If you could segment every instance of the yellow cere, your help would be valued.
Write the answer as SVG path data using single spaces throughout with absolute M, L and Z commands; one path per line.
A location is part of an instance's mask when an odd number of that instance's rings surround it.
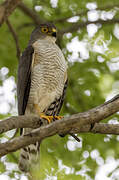
M 52 32 L 56 32 L 58 31 L 54 28 L 52 28 Z

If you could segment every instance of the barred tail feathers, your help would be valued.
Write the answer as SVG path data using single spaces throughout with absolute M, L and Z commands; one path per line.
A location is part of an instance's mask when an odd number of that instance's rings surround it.
M 39 153 L 40 147 L 40 142 L 36 142 L 35 144 L 31 144 L 28 146 L 22 149 L 21 150 L 19 162 L 19 169 L 24 172 L 28 172 L 32 166 L 32 164 L 36 164 L 36 163 L 39 158 L 40 152 Z M 23 131 L 25 131 L 25 133 L 23 132 L 24 135 L 26 132 L 27 131 L 28 133 L 28 129 L 26 127 Z

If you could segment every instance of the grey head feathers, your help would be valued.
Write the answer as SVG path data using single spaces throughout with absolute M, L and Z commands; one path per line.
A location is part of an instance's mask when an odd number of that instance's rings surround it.
M 47 36 L 55 37 L 56 39 L 57 31 L 55 25 L 51 23 L 47 23 L 45 24 L 41 24 L 34 29 L 31 34 L 31 39 L 30 37 L 29 45 L 31 45 L 32 44 L 40 38 L 41 39 L 45 38 Z

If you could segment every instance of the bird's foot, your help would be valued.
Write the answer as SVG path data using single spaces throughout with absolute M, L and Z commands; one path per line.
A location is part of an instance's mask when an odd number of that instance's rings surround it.
M 59 120 L 63 118 L 63 116 L 50 116 L 46 115 L 42 112 L 41 112 L 39 107 L 38 104 L 34 104 L 34 107 L 36 111 L 40 117 L 41 118 L 46 119 L 48 122 L 49 123 L 54 120 L 57 119 L 55 120 Z
M 43 114 L 45 113 L 40 113 L 40 117 L 46 119 L 48 122 L 49 123 L 54 120 L 57 119 L 55 120 L 59 120 L 63 118 L 63 116 L 50 116 Z
M 48 116 L 43 113 L 40 113 L 40 118 L 46 119 L 48 122 L 49 124 L 53 119 L 55 117 L 51 116 Z
M 41 113 L 40 106 L 39 108 L 38 104 L 34 104 L 34 107 L 37 113 L 40 117 L 41 118 L 46 119 L 48 122 L 49 123 L 52 121 L 54 117 L 52 116 L 48 116 L 43 113 L 42 111 Z
M 59 120 L 63 118 L 63 116 L 54 116 L 55 119 Z

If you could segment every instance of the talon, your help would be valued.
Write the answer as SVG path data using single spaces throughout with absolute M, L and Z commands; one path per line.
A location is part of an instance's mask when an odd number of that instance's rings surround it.
M 40 118 L 43 118 L 47 120 L 49 124 L 53 119 L 53 116 L 48 116 L 43 113 L 40 113 Z
M 40 117 L 41 118 L 43 118 L 47 120 L 49 124 L 53 119 L 53 116 L 48 116 L 41 112 L 39 107 L 38 104 L 34 104 L 34 108 L 36 109 L 37 113 Z
M 38 104 L 34 104 L 34 107 L 37 113 L 40 117 L 41 118 L 43 118 L 47 120 L 49 124 L 52 120 L 53 122 L 53 119 L 55 119 L 59 120 L 63 118 L 63 116 L 48 116 L 46 115 L 42 112 L 41 112 L 39 107 Z
M 55 119 L 59 120 L 63 118 L 63 116 L 54 116 Z

